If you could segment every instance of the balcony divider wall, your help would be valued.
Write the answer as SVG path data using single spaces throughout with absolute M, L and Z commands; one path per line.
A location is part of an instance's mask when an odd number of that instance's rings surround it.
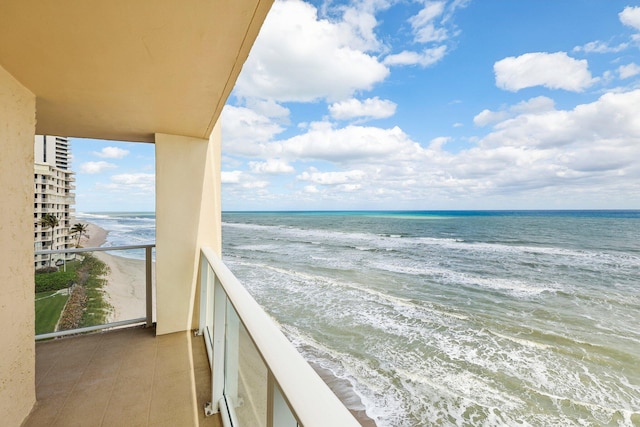
M 2 120 L 0 127 L 0 140 L 3 148 L 0 157 L 0 183 L 2 190 L 3 219 L 0 228 L 0 317 L 2 326 L 0 353 L 0 377 L 2 381 L 0 388 L 0 413 L 4 425 L 19 425 L 31 410 L 35 402 L 35 363 L 34 324 L 33 283 L 34 274 L 33 267 L 34 250 L 33 243 L 33 172 L 34 152 L 33 141 L 35 136 L 36 114 L 36 96 L 0 65 L 0 116 Z

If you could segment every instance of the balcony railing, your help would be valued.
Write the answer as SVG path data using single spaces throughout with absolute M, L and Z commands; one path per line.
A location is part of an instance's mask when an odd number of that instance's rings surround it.
M 224 426 L 277 426 L 281 427 L 312 426 L 359 426 L 358 422 L 287 339 L 270 318 L 210 248 L 203 248 L 201 252 L 201 266 L 200 279 L 201 299 L 199 333 L 204 335 L 212 373 L 211 401 L 204 409 L 209 414 L 220 412 Z
M 46 261 L 47 265 L 56 266 L 59 271 L 51 273 L 38 273 L 38 275 L 49 275 L 42 278 L 49 290 L 38 294 L 36 298 L 36 329 L 42 323 L 38 317 L 38 301 L 47 298 L 55 298 L 67 294 L 69 299 L 77 286 L 93 289 L 79 282 L 87 278 L 88 272 L 81 270 L 83 261 L 95 253 L 126 251 L 132 254 L 143 252 L 143 260 L 120 257 L 109 254 L 102 256 L 96 255 L 107 267 L 111 262 L 119 270 L 123 269 L 123 265 L 136 275 L 140 276 L 144 275 L 144 279 L 137 283 L 129 277 L 125 277 L 124 282 L 133 283 L 134 289 L 128 290 L 139 296 L 136 300 L 127 304 L 126 297 L 120 296 L 120 300 L 129 307 L 121 313 L 111 313 L 106 317 L 110 321 L 97 323 L 89 321 L 89 326 L 73 327 L 69 329 L 51 331 L 53 325 L 59 325 L 62 317 L 60 306 L 56 312 L 52 307 L 47 307 L 42 310 L 49 317 L 53 316 L 53 320 L 48 320 L 49 326 L 43 328 L 49 332 L 40 333 L 36 332 L 35 340 L 41 340 L 143 323 L 150 327 L 153 323 L 153 275 L 152 252 L 155 245 L 136 245 L 128 246 L 47 250 L 35 251 L 36 261 Z M 106 282 L 107 288 L 114 279 L 107 272 L 103 270 L 106 274 L 97 278 Z M 96 291 L 109 298 L 114 298 L 100 286 Z M 109 301 L 102 308 L 109 312 Z M 50 276 L 69 271 L 74 274 L 60 274 L 56 277 Z M 58 289 L 66 283 L 69 288 Z
M 208 415 L 220 412 L 224 427 L 254 426 L 304 427 L 317 426 L 359 426 L 358 422 L 318 375 L 297 351 L 271 319 L 209 247 L 201 250 L 200 284 L 201 298 L 199 332 L 204 337 L 211 370 L 210 385 L 211 400 L 204 409 Z M 73 269 L 69 256 L 76 256 L 82 261 L 90 253 L 143 250 L 146 259 L 137 261 L 139 268 L 144 268 L 144 276 L 145 316 L 122 319 L 84 327 L 37 334 L 35 340 L 40 340 L 143 323 L 150 327 L 153 323 L 152 245 L 129 246 L 36 251 L 38 257 L 59 257 L 59 270 Z

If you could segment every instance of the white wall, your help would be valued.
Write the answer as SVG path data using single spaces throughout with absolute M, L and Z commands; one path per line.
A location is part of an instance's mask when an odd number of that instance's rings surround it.
M 164 334 L 196 328 L 199 289 L 197 285 L 200 251 L 201 246 L 211 246 L 219 255 L 221 251 L 220 146 L 221 138 L 220 125 L 216 124 L 209 140 L 163 134 L 155 134 L 156 154 L 156 286 L 157 334 Z
M 0 67 L 0 182 L 3 218 L 0 222 L 0 403 L 1 424 L 9 426 L 18 426 L 29 413 L 35 402 L 34 286 L 33 256 L 33 187 L 35 119 L 35 96 Z

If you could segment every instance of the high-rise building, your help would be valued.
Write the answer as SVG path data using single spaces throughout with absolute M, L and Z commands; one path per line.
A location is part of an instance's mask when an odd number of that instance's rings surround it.
M 72 238 L 69 232 L 74 211 L 73 206 L 75 199 L 73 191 L 75 178 L 70 166 L 69 138 L 64 137 L 44 135 L 36 135 L 34 150 L 34 242 L 36 251 L 54 249 L 54 250 L 68 248 L 73 246 Z M 42 267 L 59 262 L 63 256 L 57 254 L 52 256 L 46 255 L 35 255 L 34 264 L 36 268 Z M 45 226 L 40 222 L 47 214 L 55 216 L 59 222 L 55 227 Z

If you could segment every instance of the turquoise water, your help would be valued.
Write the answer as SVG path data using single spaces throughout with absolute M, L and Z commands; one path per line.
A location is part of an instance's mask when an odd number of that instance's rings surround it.
M 488 426 L 640 426 L 640 211 L 440 212 L 331 212 L 223 213 L 223 260 L 278 323 L 304 357 L 342 379 L 340 394 L 353 409 L 365 409 L 379 426 L 469 425 Z M 153 214 L 106 215 L 87 219 L 111 231 L 112 244 L 134 244 L 153 237 Z

